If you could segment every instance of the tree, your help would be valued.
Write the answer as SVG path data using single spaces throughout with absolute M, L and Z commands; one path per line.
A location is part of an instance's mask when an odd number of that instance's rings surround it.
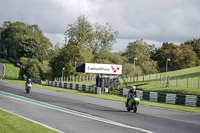
M 151 74 L 159 72 L 158 71 L 158 66 L 156 61 L 150 60 L 148 61 L 143 62 L 140 66 L 144 74 Z
M 88 51 L 81 47 L 76 45 L 72 45 L 68 44 L 68 45 L 63 47 L 57 55 L 53 57 L 50 61 L 50 65 L 52 68 L 53 77 L 61 77 L 61 72 L 62 68 L 65 68 L 64 74 L 66 75 L 64 76 L 68 76 L 72 74 L 76 74 L 75 69 L 75 63 L 78 62 L 83 62 L 81 63 L 90 62 L 92 60 L 92 56 L 91 55 Z
M 188 68 L 196 66 L 197 60 L 197 55 L 193 50 L 192 46 L 190 45 L 181 45 L 181 46 L 175 49 L 173 53 L 174 53 L 174 60 L 180 70 L 181 69 Z
M 12 57 L 16 59 L 18 59 L 22 57 L 36 58 L 37 59 L 40 61 L 44 60 L 47 57 L 49 49 L 52 45 L 46 37 L 45 38 L 42 32 L 38 27 L 37 25 L 28 25 L 21 22 L 15 22 L 13 23 L 9 22 L 5 22 L 3 31 L 1 33 L 1 39 L 0 41 L 3 46 L 1 47 L 3 48 L 2 51 L 7 51 L 4 53 L 7 53 L 7 56 Z
M 114 53 L 107 52 L 107 53 L 100 55 L 98 59 L 95 61 L 98 63 L 113 64 L 122 64 L 127 61 L 126 60 L 122 55 L 122 52 L 118 52 Z
M 92 25 L 87 19 L 86 17 L 82 15 L 83 16 L 79 16 L 77 20 L 74 24 L 70 24 L 69 27 L 69 28 L 65 33 L 66 38 L 68 38 L 68 44 L 66 45 L 76 45 L 81 48 L 89 52 L 93 57 L 93 61 L 96 62 L 99 57 L 101 55 L 111 51 L 112 46 L 115 41 L 115 37 L 117 34 L 117 32 L 112 30 L 111 25 L 110 27 L 107 23 L 106 27 L 99 24 Z
M 193 50 L 197 55 L 200 59 L 200 37 L 199 39 L 195 39 L 188 41 L 185 42 L 181 45 L 188 45 L 192 46 Z
M 175 62 L 174 64 L 173 53 L 173 52 L 178 46 L 172 43 L 164 42 L 161 48 L 156 49 L 154 54 L 151 56 L 151 60 L 152 59 L 158 62 L 158 66 L 161 72 L 165 71 L 166 67 L 166 60 L 169 59 L 171 60 L 169 64 L 168 65 L 169 70 L 176 70 L 177 68 L 177 66 Z
M 62 68 L 66 68 L 63 74 L 67 76 L 72 74 L 77 75 L 75 71 L 75 63 L 78 62 L 82 63 L 91 62 L 110 62 L 110 58 L 109 60 L 105 55 L 111 55 L 111 48 L 115 40 L 115 32 L 114 32 L 109 25 L 104 26 L 97 24 L 94 25 L 89 22 L 86 17 L 82 15 L 83 16 L 79 16 L 77 20 L 74 24 L 70 24 L 69 27 L 65 33 L 65 38 L 67 38 L 67 41 L 64 46 L 59 52 L 58 54 L 53 57 L 50 61 L 50 64 L 52 68 L 53 73 L 53 77 L 60 77 Z
M 142 71 L 140 67 L 138 66 L 137 65 L 134 69 L 134 65 L 129 63 L 124 63 L 123 66 L 123 75 L 126 76 L 132 76 L 141 75 L 142 73 Z
M 89 47 L 94 58 L 94 62 L 96 62 L 99 57 L 99 56 L 104 55 L 107 53 L 111 53 L 112 47 L 112 46 L 116 41 L 115 37 L 118 33 L 117 31 L 113 31 L 112 27 L 107 24 L 105 25 L 107 26 L 103 26 L 101 25 L 96 23 L 94 26 L 93 37 L 92 42 L 89 46 Z
M 124 56 L 128 59 L 130 63 L 134 63 L 135 58 L 137 58 L 137 60 L 136 64 L 140 65 L 141 64 L 144 62 L 149 60 L 150 58 L 150 49 L 148 44 L 142 40 L 137 40 L 134 42 L 130 42 L 127 47 L 125 51 Z

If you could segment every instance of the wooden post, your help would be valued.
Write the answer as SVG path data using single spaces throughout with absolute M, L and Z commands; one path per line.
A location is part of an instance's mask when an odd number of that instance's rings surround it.
M 150 83 L 151 81 L 151 73 L 150 75 Z
M 156 82 L 158 82 L 157 77 L 157 73 L 156 76 Z
M 200 77 L 198 77 L 198 90 L 200 87 Z
M 163 85 L 164 87 L 165 78 L 164 76 L 163 79 Z
M 144 72 L 143 74 L 143 83 L 144 81 Z
M 168 89 L 170 86 L 170 77 L 168 75 Z
M 187 78 L 187 89 L 188 87 L 188 76 Z
M 161 83 L 161 79 L 162 77 L 160 73 L 160 75 L 160 85 Z

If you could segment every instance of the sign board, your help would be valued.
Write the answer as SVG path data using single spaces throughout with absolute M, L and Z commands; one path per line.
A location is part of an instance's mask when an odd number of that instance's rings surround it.
M 85 73 L 94 73 L 109 74 L 122 74 L 122 65 L 108 64 L 103 64 L 89 63 L 85 63 Z

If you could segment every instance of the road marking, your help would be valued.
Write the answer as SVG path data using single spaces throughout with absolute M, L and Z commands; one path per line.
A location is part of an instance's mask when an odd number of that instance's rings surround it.
M 1 79 L 0 80 L 2 80 L 5 74 L 5 70 L 6 68 L 4 64 L 2 62 L 3 66 L 3 69 L 4 71 Z
M 90 119 L 102 122 L 114 125 L 127 128 L 136 130 L 141 131 L 147 133 L 154 133 L 154 132 L 140 128 L 135 127 L 121 123 L 106 119 L 105 119 L 91 115 L 84 113 L 73 110 L 72 110 L 65 108 L 61 107 L 46 103 L 38 101 L 31 99 L 21 96 L 9 93 L 2 91 L 0 91 L 0 95 L 1 95 L 11 98 L 27 102 L 41 106 L 56 110 L 70 114 L 74 115 L 79 116 Z
M 17 114 L 9 111 L 0 107 L 0 109 L 4 111 L 17 116 L 32 122 L 43 126 L 52 130 L 62 133 L 65 133 L 59 130 L 44 124 L 33 120 L 23 116 Z

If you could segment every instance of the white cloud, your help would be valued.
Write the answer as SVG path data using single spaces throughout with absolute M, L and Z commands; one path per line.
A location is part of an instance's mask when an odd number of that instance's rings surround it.
M 43 31 L 46 36 L 54 43 L 58 42 L 63 43 L 64 38 L 63 37 L 64 32 L 67 30 L 68 24 L 71 24 L 75 22 L 78 16 L 83 15 L 89 18 L 92 22 L 96 22 L 104 25 L 109 22 L 113 29 L 119 31 L 119 35 L 117 38 L 117 43 L 113 47 L 114 51 L 120 50 L 126 47 L 127 43 L 137 39 L 143 39 L 148 42 L 155 42 L 156 45 L 159 46 L 164 42 L 172 42 L 176 43 L 185 41 L 200 37 L 200 14 L 200 1 L 198 0 L 127 0 L 66 0 L 35 0 L 31 1 L 25 0 L 0 0 L 0 24 L 3 24 L 4 21 L 21 21 L 28 24 L 37 24 Z

